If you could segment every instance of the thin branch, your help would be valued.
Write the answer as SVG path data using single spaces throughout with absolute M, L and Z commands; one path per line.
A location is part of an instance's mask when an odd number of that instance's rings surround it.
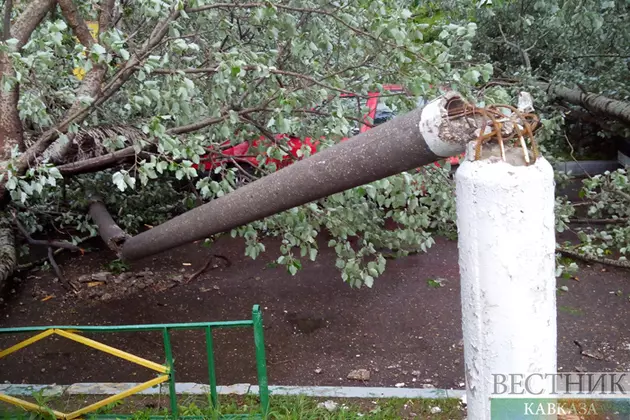
M 235 158 L 230 156 L 230 159 L 233 164 L 240 170 L 243 175 L 251 181 L 255 181 L 260 178 L 258 178 L 250 174 L 237 162 Z
M 247 123 L 252 125 L 257 129 L 267 138 L 271 141 L 271 142 L 276 143 L 276 138 L 275 140 L 274 135 L 261 124 L 254 120 L 244 115 L 241 115 L 240 118 Z
M 48 260 L 53 268 L 55 272 L 57 277 L 64 287 L 72 291 L 77 292 L 80 290 L 79 286 L 73 281 L 66 280 L 61 269 L 56 262 L 54 256 L 53 247 L 48 247 Z
M 587 256 L 579 253 L 575 251 L 560 247 L 556 247 L 556 251 L 566 256 L 581 260 L 587 262 L 595 263 L 599 263 L 627 269 L 630 268 L 630 261 L 624 260 L 616 260 L 607 258 L 592 256 Z
M 101 9 L 99 15 L 99 35 L 106 31 L 110 29 L 113 25 L 114 21 L 113 20 L 114 11 L 116 0 L 105 0 L 101 2 Z
M 191 191 L 195 196 L 196 197 L 197 205 L 197 206 L 201 206 L 203 203 L 203 199 L 197 190 L 191 178 L 188 179 L 188 184 Z
M 336 15 L 336 11 L 328 11 L 320 9 L 306 8 L 290 6 L 282 4 L 256 2 L 254 3 L 218 3 L 200 6 L 194 8 L 190 7 L 185 9 L 187 13 L 202 12 L 208 10 L 222 8 L 239 8 L 244 9 L 263 8 L 271 6 L 277 9 L 295 12 L 310 13 L 328 16 L 340 24 L 358 35 L 366 37 L 372 40 L 395 49 L 402 49 L 407 52 L 412 54 L 418 59 L 430 65 L 439 71 L 437 67 L 427 59 L 405 47 L 401 47 L 397 44 L 382 40 L 376 36 L 349 24 Z
M 28 232 L 18 219 L 16 214 L 13 213 L 14 222 L 20 232 L 24 237 L 30 245 L 42 246 L 60 248 L 81 252 L 83 254 L 85 250 L 69 242 L 63 241 L 36 240 L 35 241 Z
M 17 266 L 16 271 L 22 271 L 29 270 L 44 263 L 49 260 L 48 255 L 38 260 L 23 264 Z M 54 257 L 61 253 L 66 249 L 63 248 L 57 248 L 53 253 Z M 90 235 L 86 237 L 80 238 L 77 242 L 80 244 L 92 238 Z M 85 253 L 90 252 L 89 250 L 85 250 Z
M 583 55 L 578 55 L 569 57 L 570 59 L 589 58 L 614 58 L 625 59 L 630 58 L 630 55 L 624 54 L 587 54 Z M 560 56 L 555 56 L 555 57 L 559 58 L 563 58 Z
M 629 222 L 630 218 L 605 218 L 599 219 L 581 218 L 569 219 L 569 223 L 584 224 L 606 224 L 625 223 Z
M 291 112 L 296 113 L 302 113 L 318 115 L 319 116 L 330 117 L 331 115 L 332 114 L 316 110 L 311 110 L 303 109 L 301 110 L 294 110 Z M 366 125 L 368 127 L 373 129 L 374 125 L 368 122 L 358 118 L 348 116 L 344 116 L 346 119 L 357 122 L 357 123 Z
M 630 204 L 630 194 L 624 192 L 614 188 L 614 187 L 610 188 L 607 188 L 608 191 L 619 196 L 619 197 L 624 199 L 624 200 Z
M 220 117 L 207 118 L 200 121 L 199 122 L 186 125 L 172 128 L 166 131 L 169 134 L 184 134 L 192 132 L 197 131 L 211 125 L 216 124 L 225 120 L 229 115 L 226 114 Z M 264 110 L 260 108 L 248 108 L 237 112 L 237 114 L 242 115 L 249 113 L 256 112 L 262 110 Z
M 240 118 L 244 121 L 252 125 L 256 128 L 267 138 L 288 155 L 292 160 L 296 160 L 294 156 L 281 145 L 279 145 L 276 139 L 270 131 L 266 129 L 263 125 L 248 117 L 241 114 Z
M 530 60 L 529 55 L 526 50 L 525 50 L 517 44 L 509 41 L 506 36 L 502 29 L 501 24 L 498 24 L 498 27 L 501 34 L 505 43 L 519 51 L 522 57 L 525 66 L 527 70 L 531 70 L 531 64 Z M 533 48 L 534 44 L 531 48 Z
M 363 98 L 368 98 L 368 95 L 363 95 L 343 89 L 334 87 L 324 83 L 325 80 L 335 77 L 349 71 L 363 67 L 372 58 L 368 55 L 361 63 L 349 66 L 329 74 L 318 80 L 310 76 L 299 73 L 274 69 L 268 69 L 271 74 L 290 76 L 303 79 L 311 83 L 309 85 L 318 85 L 326 88 L 326 89 L 335 91 L 346 94 Z M 157 69 L 152 72 L 155 74 L 177 74 L 181 73 L 190 74 L 215 73 L 219 71 L 219 67 L 206 67 L 204 68 L 174 69 Z M 246 71 L 257 70 L 257 66 L 245 66 L 241 68 Z M 397 96 L 402 93 L 393 93 L 389 94 L 382 94 L 381 97 L 390 96 Z M 299 90 L 302 88 L 296 88 L 291 91 Z M 269 103 L 274 99 L 272 98 L 266 103 Z
M 221 255 L 219 255 L 213 254 L 207 261 L 202 268 L 198 270 L 194 273 L 186 280 L 182 283 L 184 284 L 188 284 L 189 283 L 205 271 L 210 265 L 214 258 L 222 259 L 226 262 L 228 267 L 232 265 L 228 258 Z
M 327 89 L 337 91 L 341 93 L 352 95 L 358 95 L 354 92 L 332 86 L 324 83 L 310 76 L 296 72 L 273 69 L 269 69 L 269 73 L 273 74 L 289 76 L 306 80 L 313 85 L 317 85 Z M 208 73 L 209 74 L 218 72 L 220 68 L 216 67 L 217 68 L 202 68 L 180 69 L 157 69 L 152 72 L 156 74 L 177 74 L 181 73 L 192 74 Z M 241 68 L 246 71 L 256 70 L 257 66 L 245 66 Z M 327 76 L 328 78 L 332 76 Z

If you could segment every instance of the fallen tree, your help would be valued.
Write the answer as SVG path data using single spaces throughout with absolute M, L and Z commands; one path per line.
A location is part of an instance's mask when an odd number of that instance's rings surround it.
M 420 10 L 413 14 L 398 1 L 384 0 L 375 8 L 351 2 L 342 6 L 306 0 L 298 6 L 272 2 L 200 4 L 192 0 L 163 1 L 137 0 L 132 11 L 111 0 L 103 0 L 92 10 L 73 0 L 36 0 L 13 3 L 11 33 L 19 42 L 4 39 L 2 75 L 12 88 L 1 98 L 0 139 L 0 192 L 4 209 L 17 210 L 29 236 L 53 231 L 67 239 L 99 235 L 122 258 L 133 259 L 232 229 L 232 233 L 245 237 L 246 254 L 254 258 L 265 249 L 259 238 L 268 234 L 283 238 L 279 261 L 293 273 L 300 267 L 299 257 L 317 258 L 316 232 L 330 231 L 343 279 L 353 285 L 370 284 L 384 269 L 384 259 L 377 248 L 427 250 L 435 232 L 454 232 L 452 189 L 445 179 L 448 169 L 427 168 L 419 173 L 412 169 L 463 149 L 461 144 L 474 137 L 473 118 L 452 118 L 451 127 L 467 128 L 445 153 L 431 149 L 427 135 L 417 131 L 424 112 L 416 108 L 418 99 L 431 99 L 443 93 L 438 87 L 448 82 L 466 98 L 473 98 L 471 88 L 489 81 L 493 68 L 483 60 L 470 61 L 470 47 L 477 31 L 474 24 L 429 19 L 431 28 L 426 29 Z M 377 125 L 365 117 L 363 106 L 378 95 L 378 103 L 401 117 L 338 145 L 356 129 Z M 578 98 L 581 105 L 626 118 L 624 106 L 589 95 Z M 257 162 L 255 170 L 222 153 L 231 145 L 248 143 L 247 156 Z M 295 152 L 279 132 L 303 139 L 322 139 L 314 156 L 299 160 L 313 151 L 305 146 Z M 228 163 L 201 175 L 196 168 L 209 154 L 227 159 Z M 298 162 L 278 172 L 276 164 L 289 156 Z M 554 95 L 573 101 L 576 94 L 554 88 Z M 383 220 L 395 220 L 396 230 L 385 229 Z M 157 227 L 133 237 L 146 224 Z M 238 174 L 254 182 L 242 187 Z M 400 91 L 389 91 L 384 85 L 405 87 Z M 89 200 L 96 191 L 103 200 Z M 190 212 L 186 212 L 203 201 L 209 202 Z M 441 132 L 443 146 L 450 134 Z M 88 27 L 98 26 L 94 38 Z M 7 278 L 10 266 L 1 273 Z
M 444 28 L 443 38 L 423 41 L 424 23 L 395 0 L 378 1 L 378 9 L 357 3 L 339 5 L 308 1 L 293 6 L 282 2 L 208 2 L 201 4 L 196 0 L 136 1 L 133 8 L 112 0 L 100 0 L 94 9 L 74 0 L 34 0 L 30 2 L 5 2 L 5 16 L 13 16 L 9 37 L 3 37 L 0 73 L 9 88 L 1 98 L 0 139 L 0 193 L 3 209 L 15 210 L 31 239 L 53 233 L 73 240 L 100 233 L 114 250 L 143 224 L 160 224 L 176 210 L 181 213 L 202 200 L 212 201 L 237 189 L 234 172 L 241 172 L 250 179 L 264 178 L 278 169 L 265 158 L 281 162 L 290 150 L 285 139 L 274 138 L 283 132 L 303 138 L 323 139 L 319 148 L 329 148 L 352 133 L 356 124 L 372 127 L 361 107 L 378 93 L 381 102 L 402 115 L 416 108 L 418 98 L 436 98 L 445 79 L 462 79 L 465 94 L 472 79 L 488 80 L 492 69 L 476 63 L 452 66 L 451 61 L 462 63 L 475 28 L 437 23 L 429 32 Z M 370 197 L 355 197 L 363 210 L 345 215 L 330 203 L 321 214 L 308 217 L 312 223 L 332 223 L 341 242 L 348 236 L 344 229 L 356 231 L 375 230 L 369 234 L 384 241 L 422 242 L 431 245 L 425 216 L 406 225 L 405 239 L 396 238 L 389 231 L 379 235 L 377 223 L 355 225 L 345 218 L 367 219 L 382 214 L 381 203 L 411 193 L 371 185 Z M 248 152 L 260 161 L 255 174 L 237 162 L 212 170 L 212 177 L 200 177 L 194 166 L 210 151 L 221 157 L 227 139 L 233 144 L 250 142 L 264 137 L 265 143 Z M 130 195 L 152 204 L 138 213 Z M 306 238 L 302 251 L 315 258 L 316 251 Z M 278 223 L 275 234 L 296 236 Z M 389 92 L 383 85 L 404 86 L 404 91 Z M 97 192 L 104 200 L 90 201 L 90 193 Z M 8 276 L 12 267 L 4 267 L 3 278 Z M 346 270 L 350 279 L 359 276 Z M 304 147 L 300 155 L 312 152 Z
M 554 99 L 560 99 L 572 104 L 579 106 L 593 113 L 630 125 L 630 103 L 609 98 L 603 95 L 587 92 L 577 89 L 572 89 L 558 85 L 542 83 L 538 85 L 543 89 Z

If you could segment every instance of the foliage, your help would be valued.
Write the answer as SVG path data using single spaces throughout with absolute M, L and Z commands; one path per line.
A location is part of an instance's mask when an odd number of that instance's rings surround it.
M 548 159 L 567 155 L 565 110 L 548 104 L 545 92 L 532 82 L 537 78 L 576 85 L 620 99 L 630 98 L 628 64 L 630 33 L 627 4 L 620 1 L 497 0 L 493 2 L 362 0 L 335 2 L 316 0 L 253 3 L 219 2 L 211 0 L 137 0 L 132 6 L 125 2 L 114 7 L 115 25 L 103 29 L 94 44 L 79 43 L 67 17 L 58 6 L 37 26 L 22 49 L 13 38 L 0 43 L 0 52 L 8 56 L 15 72 L 4 71 L 3 88 L 19 85 L 19 116 L 27 138 L 36 143 L 49 134 L 58 139 L 23 170 L 24 148 L 16 145 L 5 159 L 0 180 L 10 192 L 12 203 L 30 232 L 62 232 L 76 242 L 80 236 L 98 234 L 86 213 L 89 197 L 98 192 L 120 225 L 131 235 L 202 203 L 226 195 L 250 179 L 265 176 L 279 169 L 264 159 L 287 157 L 287 142 L 275 139 L 252 151 L 261 167 L 245 174 L 242 167 L 227 164 L 207 175 L 194 168 L 209 149 L 220 154 L 225 140 L 233 144 L 285 133 L 322 140 L 318 150 L 330 147 L 351 134 L 354 123 L 366 110 L 344 106 L 340 94 L 352 94 L 363 100 L 369 92 L 383 91 L 383 84 L 403 84 L 410 94 L 385 96 L 386 105 L 401 114 L 416 106 L 418 98 L 433 98 L 445 84 L 480 104 L 512 102 L 522 88 L 533 93 L 542 124 L 537 136 Z M 400 255 L 430 249 L 435 234 L 456 236 L 454 195 L 449 166 L 431 166 L 358 187 L 233 230 L 230 234 L 244 238 L 246 255 L 256 259 L 265 251 L 264 236 L 282 237 L 281 254 L 273 258 L 294 275 L 306 260 L 315 260 L 319 253 L 317 238 L 328 234 L 328 246 L 335 249 L 341 278 L 353 286 L 371 286 L 386 268 L 385 250 L 393 249 Z M 625 189 L 625 171 L 587 181 L 585 195 L 606 204 L 589 215 L 624 217 L 622 195 L 608 191 Z M 135 160 L 92 173 L 64 176 L 58 165 L 134 146 Z M 628 232 L 620 225 L 597 233 L 583 231 L 584 252 L 597 256 L 617 248 L 626 253 Z M 70 142 L 79 131 L 123 123 L 139 128 L 145 138 L 117 135 L 83 146 Z M 557 230 L 567 230 L 575 207 L 564 198 L 557 199 Z M 95 1 L 75 3 L 84 21 L 99 19 Z M 23 12 L 29 2 L 20 2 L 13 8 L 14 17 Z M 77 107 L 88 111 L 71 117 L 67 124 L 61 122 Z M 89 84 L 104 69 L 96 88 Z M 505 80 L 487 84 L 493 74 Z
M 234 144 L 274 133 L 290 133 L 302 137 L 321 138 L 320 151 L 350 135 L 354 118 L 361 118 L 365 110 L 343 107 L 340 93 L 351 93 L 361 98 L 389 83 L 405 85 L 410 95 L 386 96 L 387 105 L 399 114 L 414 108 L 418 97 L 431 98 L 445 82 L 465 93 L 491 76 L 491 65 L 468 63 L 477 25 L 445 23 L 436 9 L 424 8 L 414 15 L 413 6 L 390 0 L 363 0 L 332 4 L 320 0 L 232 4 L 203 0 L 142 0 L 115 10 L 118 24 L 101 32 L 99 40 L 88 49 L 74 37 L 63 14 L 58 8 L 37 27 L 22 50 L 12 48 L 10 39 L 4 46 L 17 72 L 4 83 L 20 83 L 20 117 L 32 138 L 56 128 L 70 106 L 83 101 L 91 112 L 83 121 L 77 119 L 43 155 L 54 158 L 80 129 L 124 122 L 141 128 L 147 139 L 133 142 L 124 136 L 111 137 L 103 143 L 103 153 L 131 146 L 144 151 L 131 164 L 96 173 L 63 178 L 54 166 L 41 163 L 21 175 L 19 169 L 20 152 L 16 147 L 4 175 L 15 206 L 33 210 L 21 215 L 31 231 L 48 231 L 51 226 L 74 237 L 81 233 L 97 233 L 85 215 L 88 196 L 98 191 L 119 224 L 131 234 L 161 222 L 198 204 L 225 195 L 241 185 L 240 168 L 223 166 L 209 176 L 193 168 L 207 150 L 219 151 L 225 138 Z M 398 175 L 336 195 L 234 230 L 231 235 L 245 237 L 247 255 L 255 258 L 265 250 L 260 240 L 266 235 L 282 237 L 283 247 L 277 262 L 294 275 L 306 259 L 314 260 L 318 253 L 316 236 L 324 231 L 332 237 L 327 245 L 335 249 L 342 278 L 353 286 L 370 285 L 384 271 L 386 263 L 382 248 L 401 249 L 400 254 L 427 250 L 433 243 L 433 232 L 454 233 L 452 186 L 444 181 L 449 169 L 430 169 Z M 89 74 L 99 65 L 107 68 L 101 92 L 90 98 L 79 96 L 86 79 L 79 80 L 74 73 Z M 279 158 L 287 155 L 285 142 L 278 141 L 254 151 L 261 163 L 256 178 L 277 170 L 274 164 L 265 164 L 263 155 Z M 96 8 L 90 9 L 85 3 L 79 10 L 85 20 L 97 20 Z M 156 30 L 165 21 L 169 27 L 165 37 L 155 40 Z M 110 97 L 103 99 L 108 87 L 121 81 L 125 82 Z M 385 219 L 392 219 L 399 227 L 391 231 L 383 228 Z M 130 78 L 120 76 L 139 56 L 139 62 L 129 69 Z M 318 113 L 306 112 L 318 104 Z M 143 47 L 155 41 L 153 49 Z
M 538 82 L 543 81 L 627 101 L 630 96 L 630 4 L 626 1 L 574 0 L 481 0 L 470 2 L 444 0 L 439 3 L 443 9 L 450 10 L 450 18 L 459 23 L 474 21 L 478 26 L 477 36 L 473 40 L 473 53 L 475 61 L 492 63 L 497 81 L 481 90 L 485 97 L 493 97 L 495 101 L 504 102 L 522 90 L 532 93 L 542 127 L 535 135 L 545 157 L 552 163 L 561 160 L 587 159 L 602 155 L 616 160 L 617 142 L 630 136 L 629 128 L 568 105 L 550 101 L 546 91 Z M 556 228 L 559 234 L 573 239 L 569 242 L 561 244 L 577 250 L 586 257 L 616 256 L 624 259 L 628 249 L 630 224 L 627 220 L 628 196 L 626 170 L 621 170 L 584 179 L 581 197 L 590 204 L 572 202 L 565 196 L 558 196 L 556 202 Z M 557 255 L 558 275 L 575 273 L 578 265 Z M 619 222 L 601 225 L 577 225 L 570 220 L 578 218 L 601 219 L 619 219 Z M 557 173 L 557 181 L 559 188 L 568 181 L 568 177 Z M 590 118 L 586 124 L 581 120 L 583 114 Z
M 586 213 L 589 218 L 602 219 L 609 219 L 610 223 L 606 224 L 604 229 L 596 230 L 583 228 L 576 231 L 581 242 L 580 251 L 586 255 L 600 257 L 618 254 L 620 260 L 627 260 L 627 256 L 630 252 L 630 191 L 630 183 L 626 170 L 621 169 L 614 172 L 607 172 L 602 175 L 597 175 L 584 180 L 580 195 L 589 202 Z
M 530 72 L 539 77 L 568 86 L 581 86 L 589 92 L 596 92 L 622 100 L 630 98 L 629 68 L 630 54 L 628 47 L 630 43 L 630 10 L 626 1 L 576 0 L 501 0 L 493 1 L 479 0 L 473 17 L 479 26 L 479 35 L 475 40 L 476 51 L 487 56 L 501 73 L 515 75 Z

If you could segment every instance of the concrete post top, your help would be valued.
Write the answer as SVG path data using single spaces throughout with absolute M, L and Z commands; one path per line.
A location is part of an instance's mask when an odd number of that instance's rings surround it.
M 523 149 L 519 147 L 505 147 L 505 162 L 501 158 L 501 153 L 499 145 L 495 143 L 484 144 L 481 154 L 481 160 L 475 161 L 475 140 L 467 143 L 465 160 L 461 163 L 467 162 L 476 162 L 478 167 L 484 167 L 489 164 L 492 165 L 502 163 L 510 166 L 514 169 L 519 168 L 525 169 L 530 167 L 553 172 L 553 167 L 543 156 L 539 156 L 533 164 L 528 165 L 524 158 Z

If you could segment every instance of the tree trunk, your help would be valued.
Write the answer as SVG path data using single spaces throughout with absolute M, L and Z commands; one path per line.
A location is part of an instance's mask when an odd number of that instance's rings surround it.
M 76 93 L 77 99 L 67 114 L 74 115 L 86 107 L 79 98 L 84 97 L 96 98 L 101 96 L 101 86 L 108 69 L 103 63 L 93 63 L 93 67 L 88 71 Z M 65 18 L 75 35 L 88 50 L 94 42 L 86 24 L 83 20 L 73 0 L 58 0 Z M 54 163 L 58 164 L 62 162 L 65 155 L 71 148 L 75 134 L 67 133 L 67 142 L 63 142 L 59 139 L 43 152 L 43 157 L 49 159 Z M 115 0 L 101 1 L 99 17 L 99 34 L 108 30 L 112 22 L 111 18 L 115 4 Z
M 8 218 L 5 217 L 0 219 L 0 289 L 4 283 L 12 274 L 15 269 L 17 263 L 17 259 L 15 245 L 15 238 L 12 224 Z
M 0 87 L 0 161 L 7 160 L 10 158 L 12 149 L 16 146 L 23 148 L 23 130 L 17 107 L 19 96 L 19 86 L 16 82 L 13 87 L 6 92 Z M 17 39 L 16 47 L 18 50 L 23 47 L 30 37 L 34 30 L 48 12 L 55 2 L 54 0 L 33 0 L 14 22 L 9 31 L 11 37 Z M 6 77 L 14 77 L 15 75 L 10 58 L 4 53 L 0 53 L 0 80 Z M 12 6 L 7 3 L 6 7 Z M 6 37 L 5 33 L 2 37 Z
M 23 148 L 23 129 L 17 107 L 19 96 L 19 86 L 17 82 L 10 90 L 4 91 L 0 86 L 0 161 L 5 161 L 10 158 L 12 149 L 16 146 Z M 37 26 L 55 4 L 56 0 L 32 0 L 23 12 L 18 16 L 10 27 L 8 32 L 12 38 L 17 39 L 16 49 L 21 49 L 26 43 Z M 3 218 L 0 222 L 0 284 L 11 276 L 17 264 L 13 227 L 9 219 Z M 14 76 L 14 72 L 10 58 L 5 53 L 0 53 L 0 79 Z M 8 197 L 5 193 L 4 184 L 0 184 L 0 206 Z M 8 2 L 4 5 L 7 9 L 13 5 Z M 4 165 L 0 164 L 0 170 L 5 170 Z M 3 38 L 8 37 L 5 32 Z
M 618 120 L 630 125 L 630 102 L 627 102 L 611 99 L 605 96 L 593 93 L 586 93 L 576 89 L 570 89 L 565 87 L 542 83 L 539 85 L 551 95 L 557 98 L 560 98 L 572 104 L 581 106 L 586 109 L 594 113 L 603 115 L 613 119 Z
M 428 104 L 423 109 L 417 109 L 359 135 L 244 186 L 226 195 L 194 209 L 150 230 L 128 239 L 123 246 L 121 257 L 127 260 L 135 260 L 244 225 L 327 196 L 431 163 L 448 156 L 454 156 L 463 152 L 467 143 L 475 138 L 474 129 L 469 124 L 475 117 L 471 115 L 466 118 L 453 117 L 447 121 L 446 115 L 449 103 L 462 102 L 456 92 L 450 92 L 446 98 L 442 97 Z
M 17 82 L 6 92 L 3 87 L 0 87 L 0 160 L 10 160 L 12 149 L 17 146 L 21 150 L 23 150 L 23 130 L 17 107 L 19 96 L 19 86 Z M 0 78 L 9 77 L 15 77 L 15 73 L 12 67 L 11 60 L 6 53 L 0 53 Z
M 101 237 L 109 248 L 118 254 L 122 245 L 129 236 L 129 235 L 120 228 L 115 222 L 109 213 L 106 207 L 99 197 L 93 197 L 90 204 L 89 211 L 89 215 L 98 227 L 99 233 Z

